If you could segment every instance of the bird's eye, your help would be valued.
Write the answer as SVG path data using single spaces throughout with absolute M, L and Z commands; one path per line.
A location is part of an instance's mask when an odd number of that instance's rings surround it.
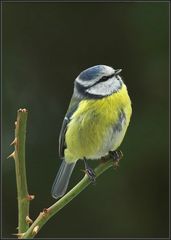
M 105 76 L 101 78 L 104 80 L 107 80 L 108 78 L 109 77 Z
M 114 74 L 112 74 L 108 76 L 104 76 L 101 78 L 100 79 L 98 82 L 102 82 L 106 81 L 114 76 Z
M 106 81 L 108 78 L 107 76 L 103 76 L 100 80 L 100 82 Z

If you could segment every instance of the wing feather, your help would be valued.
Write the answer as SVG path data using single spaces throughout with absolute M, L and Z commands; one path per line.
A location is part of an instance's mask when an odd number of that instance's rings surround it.
M 80 100 L 79 98 L 73 97 L 72 97 L 66 114 L 63 121 L 59 137 L 59 154 L 60 158 L 63 158 L 64 156 L 64 151 L 67 146 L 66 147 L 65 136 L 67 129 L 68 124 L 70 121 L 70 119 L 73 114 L 76 110 L 79 104 Z

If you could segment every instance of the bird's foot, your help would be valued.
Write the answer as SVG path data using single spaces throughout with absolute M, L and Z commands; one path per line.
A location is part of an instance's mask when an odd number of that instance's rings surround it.
M 109 156 L 113 159 L 113 163 L 114 169 L 117 169 L 119 166 L 119 161 L 123 158 L 123 154 L 121 150 L 117 150 L 113 151 L 109 151 Z
M 85 158 L 84 157 L 85 171 L 85 172 L 88 176 L 90 181 L 94 184 L 95 184 L 96 180 L 96 175 L 93 169 L 89 167 Z

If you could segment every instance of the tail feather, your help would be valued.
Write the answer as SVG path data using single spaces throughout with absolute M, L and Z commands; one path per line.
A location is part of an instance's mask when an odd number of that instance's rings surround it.
M 67 189 L 71 175 L 73 171 L 75 164 L 76 163 L 70 163 L 70 164 L 65 162 L 65 160 L 64 159 L 59 169 L 53 184 L 51 192 L 53 198 L 58 199 L 58 198 L 63 196 L 65 193 Z

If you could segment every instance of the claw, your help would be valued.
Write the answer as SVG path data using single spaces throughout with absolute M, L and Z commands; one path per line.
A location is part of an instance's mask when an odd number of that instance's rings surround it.
M 85 169 L 85 173 L 87 174 L 89 178 L 92 183 L 95 183 L 96 179 L 96 175 L 93 169 L 88 166 L 86 158 L 84 158 Z
M 123 154 L 121 150 L 116 150 L 118 151 L 110 151 L 109 154 L 113 159 L 113 163 L 114 169 L 117 169 L 119 166 L 119 162 L 123 156 Z
M 115 151 L 110 151 L 109 154 L 113 159 L 115 161 L 119 161 L 123 156 L 123 154 L 121 150 L 117 150 Z
M 86 171 L 86 173 L 88 176 L 91 182 L 95 182 L 96 180 L 96 176 L 94 170 L 90 168 L 88 168 L 84 171 Z
M 119 167 L 119 161 L 115 161 L 117 162 L 113 162 L 113 166 L 115 170 Z

